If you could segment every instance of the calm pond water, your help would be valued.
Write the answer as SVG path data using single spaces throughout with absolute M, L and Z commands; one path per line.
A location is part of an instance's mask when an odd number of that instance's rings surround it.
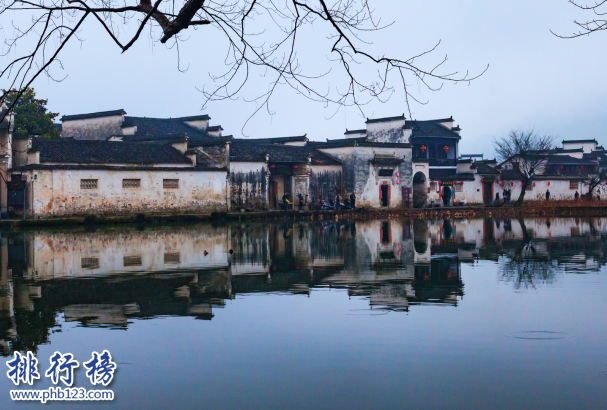
M 117 397 L 112 403 L 47 403 L 45 407 L 86 406 L 131 409 L 203 408 L 208 409 L 606 409 L 607 397 L 607 219 L 552 219 L 524 220 L 371 221 L 354 223 L 316 222 L 177 227 L 127 227 L 111 229 L 2 233 L 0 252 L 0 352 L 4 363 L 14 351 L 35 351 L 43 373 L 53 352 L 73 353 L 82 364 L 95 351 L 109 350 L 119 367 L 110 387 Z M 0 408 L 37 408 L 40 404 L 11 402 L 8 391 L 14 388 L 5 371 L 0 376 Z M 82 367 L 76 371 L 75 387 L 92 388 Z M 52 386 L 44 376 L 33 387 L 41 390 Z

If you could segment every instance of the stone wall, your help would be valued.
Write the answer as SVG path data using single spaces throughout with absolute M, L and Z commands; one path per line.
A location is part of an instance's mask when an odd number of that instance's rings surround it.
M 49 217 L 61 215 L 94 214 L 122 214 L 152 212 L 202 212 L 225 211 L 227 202 L 226 171 L 197 171 L 187 169 L 178 171 L 149 170 L 145 171 L 127 170 L 28 170 L 28 190 L 26 196 L 26 208 L 28 214 L 40 217 Z M 97 179 L 97 189 L 81 189 L 81 179 Z M 140 188 L 123 188 L 123 179 L 140 179 Z M 163 179 L 179 179 L 178 188 L 164 188 Z

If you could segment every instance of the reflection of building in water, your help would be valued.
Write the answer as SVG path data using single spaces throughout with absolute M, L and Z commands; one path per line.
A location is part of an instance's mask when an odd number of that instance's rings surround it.
M 346 289 L 350 296 L 366 298 L 373 309 L 408 310 L 410 306 L 436 303 L 457 305 L 464 291 L 460 265 L 479 258 L 512 262 L 506 267 L 515 275 L 522 252 L 540 265 L 545 263 L 580 272 L 597 270 L 607 263 L 607 220 L 535 219 L 526 221 L 485 219 L 467 220 L 448 219 L 439 221 L 405 220 L 350 222 L 323 221 L 305 222 L 282 221 L 278 223 L 153 229 L 124 231 L 24 233 L 3 234 L 0 244 L 0 349 L 7 353 L 15 349 L 35 350 L 37 345 L 47 343 L 61 311 L 66 321 L 86 326 L 126 328 L 133 319 L 160 316 L 191 316 L 201 319 L 212 319 L 213 310 L 239 294 L 266 292 L 309 294 L 313 289 L 323 287 Z

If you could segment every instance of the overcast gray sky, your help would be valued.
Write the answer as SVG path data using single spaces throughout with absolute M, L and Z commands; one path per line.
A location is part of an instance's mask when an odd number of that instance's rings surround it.
M 493 154 L 492 140 L 514 128 L 532 128 L 559 138 L 595 138 L 601 143 L 606 144 L 604 102 L 607 92 L 607 82 L 605 77 L 607 32 L 572 40 L 559 39 L 550 34 L 550 29 L 566 34 L 574 30 L 573 20 L 587 17 L 564 0 L 512 0 L 508 1 L 464 0 L 375 0 L 376 16 L 395 21 L 394 25 L 375 38 L 373 49 L 376 53 L 409 57 L 442 41 L 435 58 L 448 54 L 449 69 L 481 72 L 488 63 L 491 67 L 482 77 L 470 84 L 446 84 L 440 92 L 421 91 L 416 95 L 429 104 L 412 106 L 414 119 L 428 119 L 452 116 L 463 129 L 460 152 Z M 222 124 L 225 134 L 241 135 L 241 128 L 255 107 L 241 100 L 216 103 L 201 111 L 203 97 L 197 89 L 209 83 L 208 73 L 221 67 L 223 56 L 220 40 L 215 40 L 216 32 L 204 27 L 188 34 L 189 40 L 181 46 L 181 64 L 189 70 L 185 73 L 178 72 L 175 52 L 145 38 L 124 54 L 89 24 L 82 33 L 83 43 L 73 43 L 62 56 L 66 79 L 58 84 L 41 77 L 34 85 L 39 97 L 49 98 L 49 108 L 64 115 L 124 108 L 130 116 L 173 117 L 208 113 L 213 125 Z M 313 140 L 342 137 L 345 129 L 364 128 L 364 120 L 354 107 L 344 110 L 327 120 L 332 113 L 320 104 L 309 101 L 284 88 L 272 102 L 273 117 L 261 112 L 244 130 L 250 137 L 273 137 L 306 134 Z M 395 94 L 387 104 L 375 103 L 365 108 L 367 117 L 399 115 L 406 111 L 402 94 Z M 310 52 L 317 50 L 318 42 L 310 41 Z M 263 83 L 262 79 L 254 78 L 252 82 Z M 325 56 L 317 64 L 326 63 Z

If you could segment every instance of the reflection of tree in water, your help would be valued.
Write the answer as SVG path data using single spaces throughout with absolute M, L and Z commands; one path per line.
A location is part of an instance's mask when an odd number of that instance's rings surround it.
M 351 231 L 349 224 L 341 222 L 337 222 L 333 223 L 316 223 L 312 225 L 312 234 L 310 240 L 310 247 L 313 259 L 325 259 L 329 260 L 337 258 L 343 258 L 344 254 L 342 239 L 342 234 L 350 233 Z
M 555 266 L 550 258 L 544 253 L 540 254 L 531 240 L 524 222 L 521 218 L 520 222 L 523 234 L 523 241 L 515 246 L 512 253 L 505 258 L 501 258 L 501 263 L 499 269 L 499 276 L 500 280 L 510 283 L 514 283 L 515 289 L 536 289 L 536 285 L 540 283 L 550 284 L 555 282 L 558 270 Z

